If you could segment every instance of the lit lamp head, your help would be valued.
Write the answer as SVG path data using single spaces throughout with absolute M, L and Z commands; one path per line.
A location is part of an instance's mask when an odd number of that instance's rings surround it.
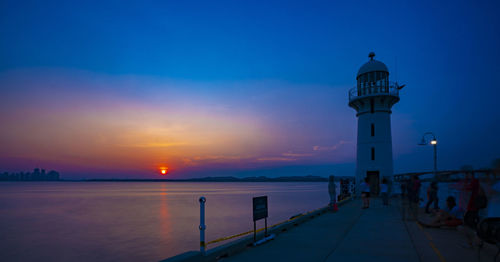
M 433 145 L 437 145 L 437 141 L 438 140 L 435 139 L 431 140 L 430 144 L 431 143 Z

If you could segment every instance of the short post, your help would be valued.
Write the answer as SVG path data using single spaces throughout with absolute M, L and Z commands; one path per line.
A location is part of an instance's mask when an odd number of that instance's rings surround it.
M 266 238 L 268 236 L 267 231 L 267 216 L 265 219 L 265 232 L 264 237 Z
M 205 206 L 206 198 L 202 196 L 202 197 L 199 198 L 200 208 L 200 223 L 199 227 L 200 233 L 200 251 L 202 255 L 205 255 L 206 253 L 206 249 L 205 251 L 206 246 L 205 241 L 205 231 L 206 227 L 205 222 Z
M 256 222 L 254 219 L 254 235 L 253 233 L 254 244 L 256 241 Z

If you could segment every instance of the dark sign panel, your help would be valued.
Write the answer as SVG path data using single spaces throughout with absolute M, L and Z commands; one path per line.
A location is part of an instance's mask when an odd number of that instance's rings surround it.
M 256 221 L 268 217 L 268 213 L 267 196 L 263 196 L 259 197 L 254 197 L 253 200 L 253 221 Z

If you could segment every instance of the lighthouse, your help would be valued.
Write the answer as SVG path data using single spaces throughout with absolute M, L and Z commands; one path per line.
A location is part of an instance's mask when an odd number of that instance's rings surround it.
M 399 91 L 402 87 L 398 86 L 398 84 L 389 82 L 389 72 L 387 66 L 383 63 L 374 59 L 375 55 L 372 51 L 369 55 L 369 61 L 360 67 L 356 77 L 357 85 L 353 88 L 349 90 L 349 106 L 356 110 L 356 116 L 358 120 L 357 139 L 356 182 L 357 186 L 365 177 L 369 179 L 372 194 L 378 194 L 379 190 L 379 185 L 384 177 L 392 181 L 393 171 L 392 140 L 391 131 L 391 107 L 399 101 Z

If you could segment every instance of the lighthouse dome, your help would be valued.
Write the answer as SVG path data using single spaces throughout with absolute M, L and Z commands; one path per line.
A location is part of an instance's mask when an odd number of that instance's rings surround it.
M 387 66 L 383 63 L 379 61 L 373 59 L 373 58 L 375 55 L 372 51 L 369 55 L 370 59 L 368 62 L 363 65 L 362 65 L 357 74 L 357 78 L 361 75 L 371 72 L 385 72 L 388 74 L 389 72 Z

